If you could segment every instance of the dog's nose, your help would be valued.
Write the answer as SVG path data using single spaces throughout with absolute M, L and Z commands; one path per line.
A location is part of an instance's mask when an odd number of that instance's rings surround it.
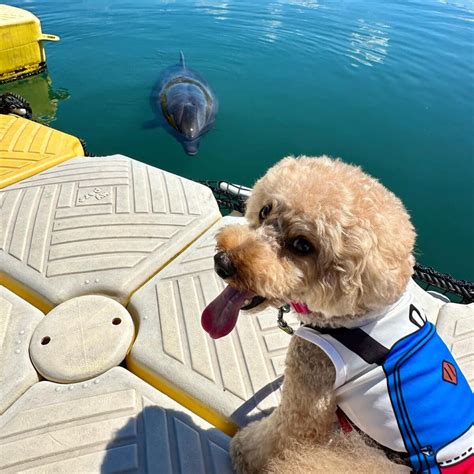
M 231 277 L 236 273 L 236 269 L 227 253 L 222 251 L 217 253 L 214 257 L 214 268 L 216 272 L 222 279 L 226 279 Z

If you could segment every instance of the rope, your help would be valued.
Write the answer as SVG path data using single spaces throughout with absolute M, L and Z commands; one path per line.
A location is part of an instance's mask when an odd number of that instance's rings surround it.
M 84 156 L 88 157 L 92 157 L 97 156 L 92 154 L 91 154 L 88 149 L 87 144 L 85 140 L 81 138 L 78 138 L 82 146 L 84 152 Z
M 416 263 L 414 269 L 414 278 L 424 283 L 429 287 L 430 286 L 441 290 L 445 293 L 453 293 L 461 298 L 460 303 L 468 304 L 474 302 L 474 284 L 464 280 L 457 280 L 448 274 L 439 272 L 430 267 L 423 266 L 422 264 Z
M 233 211 L 237 211 L 243 214 L 245 211 L 245 204 L 250 188 L 238 185 L 232 185 L 223 181 L 212 181 L 207 180 L 198 182 L 210 188 L 215 196 L 217 202 L 222 211 L 229 213 Z

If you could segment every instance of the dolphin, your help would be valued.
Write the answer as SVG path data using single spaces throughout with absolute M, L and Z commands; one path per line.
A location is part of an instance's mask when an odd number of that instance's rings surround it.
M 162 72 L 152 91 L 150 99 L 152 109 L 157 119 L 151 122 L 151 126 L 156 126 L 161 122 L 164 126 L 182 145 L 186 153 L 192 156 L 198 153 L 201 138 L 213 127 L 218 108 L 217 100 L 210 86 L 200 74 L 186 66 L 183 52 L 181 51 L 179 64 L 168 67 Z M 151 128 L 149 123 L 147 128 Z

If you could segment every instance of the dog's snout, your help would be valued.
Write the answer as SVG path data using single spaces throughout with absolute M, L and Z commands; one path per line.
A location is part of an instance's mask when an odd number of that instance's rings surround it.
M 226 279 L 232 277 L 236 273 L 236 269 L 233 264 L 229 256 L 226 252 L 220 252 L 217 253 L 214 257 L 214 268 L 216 272 L 222 279 Z

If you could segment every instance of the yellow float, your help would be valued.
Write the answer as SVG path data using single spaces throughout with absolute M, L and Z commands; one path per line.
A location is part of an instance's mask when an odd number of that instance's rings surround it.
M 11 81 L 43 71 L 46 67 L 46 57 L 42 41 L 58 41 L 59 37 L 54 35 L 42 33 L 39 19 L 31 13 L 22 9 L 6 5 L 0 5 L 0 83 Z
M 84 151 L 81 143 L 78 138 L 29 120 L 11 115 L 0 115 L 0 189 L 38 173 L 71 158 L 84 155 Z

